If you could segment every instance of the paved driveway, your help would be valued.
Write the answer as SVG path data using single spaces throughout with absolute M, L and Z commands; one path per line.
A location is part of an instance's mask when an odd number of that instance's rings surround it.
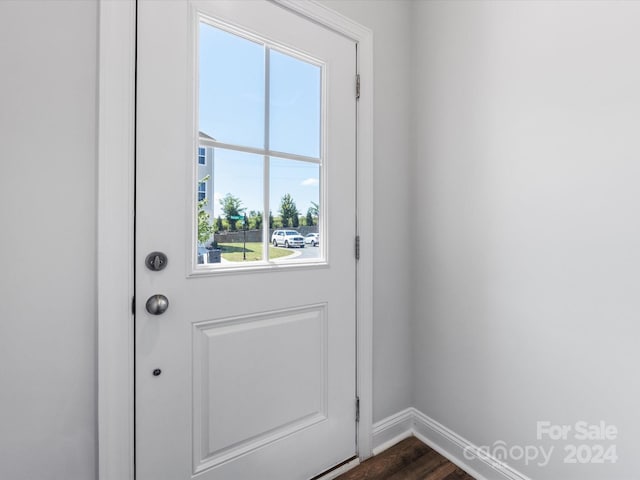
M 310 258 L 312 259 L 320 257 L 320 248 L 307 245 L 305 248 L 292 248 L 286 249 L 291 251 L 297 254 L 295 258 L 305 259 Z M 284 247 L 275 247 L 284 249 L 286 248 Z M 291 257 L 283 257 L 286 258 L 293 258 Z

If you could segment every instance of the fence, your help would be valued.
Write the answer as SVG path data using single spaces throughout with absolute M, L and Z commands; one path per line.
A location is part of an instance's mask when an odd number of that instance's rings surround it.
M 227 231 L 214 234 L 214 240 L 219 243 L 242 243 L 244 240 L 244 230 L 239 230 L 235 232 Z M 261 242 L 263 230 L 246 230 L 246 242 Z M 300 226 L 296 228 L 286 228 L 286 230 L 294 230 L 299 232 L 303 237 L 309 233 L 318 233 L 318 225 L 315 226 Z M 269 241 L 272 234 L 275 229 L 269 229 Z

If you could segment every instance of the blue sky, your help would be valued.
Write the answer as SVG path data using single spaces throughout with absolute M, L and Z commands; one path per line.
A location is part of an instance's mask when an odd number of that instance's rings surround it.
M 265 148 L 265 46 L 201 23 L 200 40 L 199 130 L 221 142 L 258 148 Z M 320 157 L 320 87 L 321 71 L 319 67 L 270 49 L 270 96 L 269 141 L 271 150 L 313 157 Z M 214 162 L 214 191 L 212 202 L 215 216 L 222 214 L 218 199 L 229 192 L 240 198 L 247 210 L 263 210 L 263 156 L 216 148 Z M 287 193 L 291 194 L 301 214 L 305 214 L 312 202 L 319 202 L 319 165 L 309 162 L 272 158 L 270 168 L 270 200 L 272 212 L 277 215 L 281 197 Z

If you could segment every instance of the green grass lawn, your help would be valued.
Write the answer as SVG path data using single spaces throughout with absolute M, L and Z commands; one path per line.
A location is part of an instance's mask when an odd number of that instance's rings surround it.
M 219 243 L 217 247 L 222 250 L 221 255 L 223 259 L 233 262 L 243 262 L 243 242 L 237 243 Z M 246 242 L 246 261 L 257 261 L 262 260 L 262 243 L 258 242 Z M 275 248 L 270 245 L 269 248 L 269 257 L 272 259 L 287 256 L 293 254 L 293 252 L 285 249 Z

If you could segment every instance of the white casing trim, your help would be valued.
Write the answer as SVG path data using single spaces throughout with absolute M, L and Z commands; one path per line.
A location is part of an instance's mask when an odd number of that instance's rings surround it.
M 133 278 L 134 206 L 135 96 L 135 1 L 99 0 L 99 58 L 98 193 L 97 275 L 98 357 L 98 472 L 100 480 L 134 480 L 134 351 L 133 318 L 131 305 L 134 288 Z
M 471 475 L 477 480 L 531 480 L 530 478 L 502 462 L 496 458 L 484 452 L 480 455 L 475 455 L 470 460 L 463 452 L 480 452 L 479 447 L 418 410 L 411 407 L 384 419 L 373 426 L 373 442 L 375 455 L 380 453 L 411 435 L 416 437 Z

